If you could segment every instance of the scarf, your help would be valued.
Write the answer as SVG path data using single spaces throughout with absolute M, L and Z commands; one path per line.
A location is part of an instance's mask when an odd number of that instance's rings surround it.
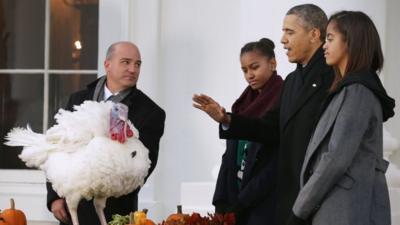
M 128 96 L 134 88 L 128 88 L 124 90 L 119 92 L 117 95 L 113 95 L 108 98 L 109 99 L 104 99 L 104 86 L 106 82 L 106 76 L 104 76 L 100 78 L 96 85 L 94 93 L 93 98 L 92 100 L 97 101 L 110 100 L 115 103 L 117 103 L 121 102 L 124 98 Z
M 259 90 L 254 90 L 248 85 L 240 96 L 234 103 L 232 106 L 232 112 L 240 115 L 249 117 L 258 118 L 264 115 L 268 111 L 272 110 L 276 104 L 280 97 L 281 91 L 283 84 L 283 80 L 275 71 L 260 92 Z
M 390 118 L 394 116 L 395 100 L 388 95 L 384 87 L 377 74 L 373 71 L 369 71 L 365 70 L 366 71 L 353 72 L 344 77 L 338 84 L 336 88 L 330 95 L 325 104 L 325 108 L 329 103 L 330 101 L 336 93 L 340 92 L 343 88 L 352 84 L 357 83 L 361 84 L 372 91 L 381 103 L 382 113 L 384 122 Z

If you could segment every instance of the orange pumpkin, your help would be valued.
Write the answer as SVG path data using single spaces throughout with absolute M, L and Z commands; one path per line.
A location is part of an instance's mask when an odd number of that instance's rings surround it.
M 189 216 L 187 214 L 183 214 L 182 211 L 182 207 L 181 205 L 177 205 L 177 213 L 169 215 L 166 221 L 168 222 L 172 222 L 174 221 L 179 222 L 183 222 L 185 221 L 185 217 Z
M 21 210 L 15 209 L 15 203 L 13 199 L 10 199 L 10 209 L 7 209 L 1 212 L 0 215 L 0 225 L 27 225 L 27 221 L 25 215 Z
M 145 225 L 156 225 L 152 220 L 148 219 L 146 219 Z

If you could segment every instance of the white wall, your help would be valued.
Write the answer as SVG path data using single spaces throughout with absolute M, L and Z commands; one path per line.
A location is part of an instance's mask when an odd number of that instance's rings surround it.
M 397 100 L 397 106 L 395 109 L 396 116 L 389 121 L 386 125 L 388 129 L 397 140 L 400 140 L 400 106 L 399 108 L 400 100 L 400 91 L 399 87 L 400 81 L 399 67 L 400 63 L 400 59 L 399 55 L 400 51 L 399 39 L 400 35 L 399 25 L 400 17 L 399 11 L 400 7 L 400 1 L 394 0 L 387 0 L 387 11 L 386 18 L 387 22 L 386 27 L 386 39 L 384 39 L 386 42 L 385 63 L 384 68 L 384 83 L 386 87 L 389 94 Z M 400 167 L 400 161 L 399 164 Z
M 243 87 L 242 77 L 238 60 L 240 25 L 240 5 L 238 1 L 222 1 L 208 0 L 198 1 L 176 0 L 163 0 L 161 5 L 160 68 L 159 81 L 163 84 L 160 88 L 162 95 L 159 101 L 167 113 L 165 134 L 162 140 L 158 169 L 159 173 L 156 179 L 158 196 L 165 206 L 165 214 L 173 212 L 176 204 L 180 203 L 179 195 L 181 182 L 212 181 L 211 170 L 219 161 L 224 147 L 218 137 L 217 124 L 210 120 L 203 114 L 193 108 L 191 98 L 194 93 L 206 93 L 214 96 L 225 105 L 229 106 L 237 94 Z
M 129 31 L 128 29 L 130 22 L 128 11 L 129 9 L 129 0 L 99 0 L 99 31 L 98 66 L 99 76 L 105 75 L 104 64 L 103 64 L 105 57 L 107 48 L 113 43 L 117 41 L 129 40 Z

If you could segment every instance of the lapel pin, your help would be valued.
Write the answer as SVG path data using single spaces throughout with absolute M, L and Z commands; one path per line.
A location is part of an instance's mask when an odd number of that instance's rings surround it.
M 314 83 L 313 82 L 312 87 L 316 87 L 318 86 Z

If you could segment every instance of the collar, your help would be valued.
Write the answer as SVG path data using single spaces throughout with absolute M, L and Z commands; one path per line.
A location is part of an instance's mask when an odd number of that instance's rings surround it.
M 113 93 L 109 90 L 106 84 L 104 86 L 104 99 L 108 99 L 110 96 L 114 95 L 118 95 L 119 93 L 120 92 Z
M 297 67 L 296 69 L 301 75 L 303 81 L 305 81 L 307 75 L 315 63 L 317 63 L 320 59 L 324 57 L 324 53 L 323 46 L 322 44 L 316 51 L 311 58 L 308 63 L 304 65 L 299 63 L 298 62 Z

